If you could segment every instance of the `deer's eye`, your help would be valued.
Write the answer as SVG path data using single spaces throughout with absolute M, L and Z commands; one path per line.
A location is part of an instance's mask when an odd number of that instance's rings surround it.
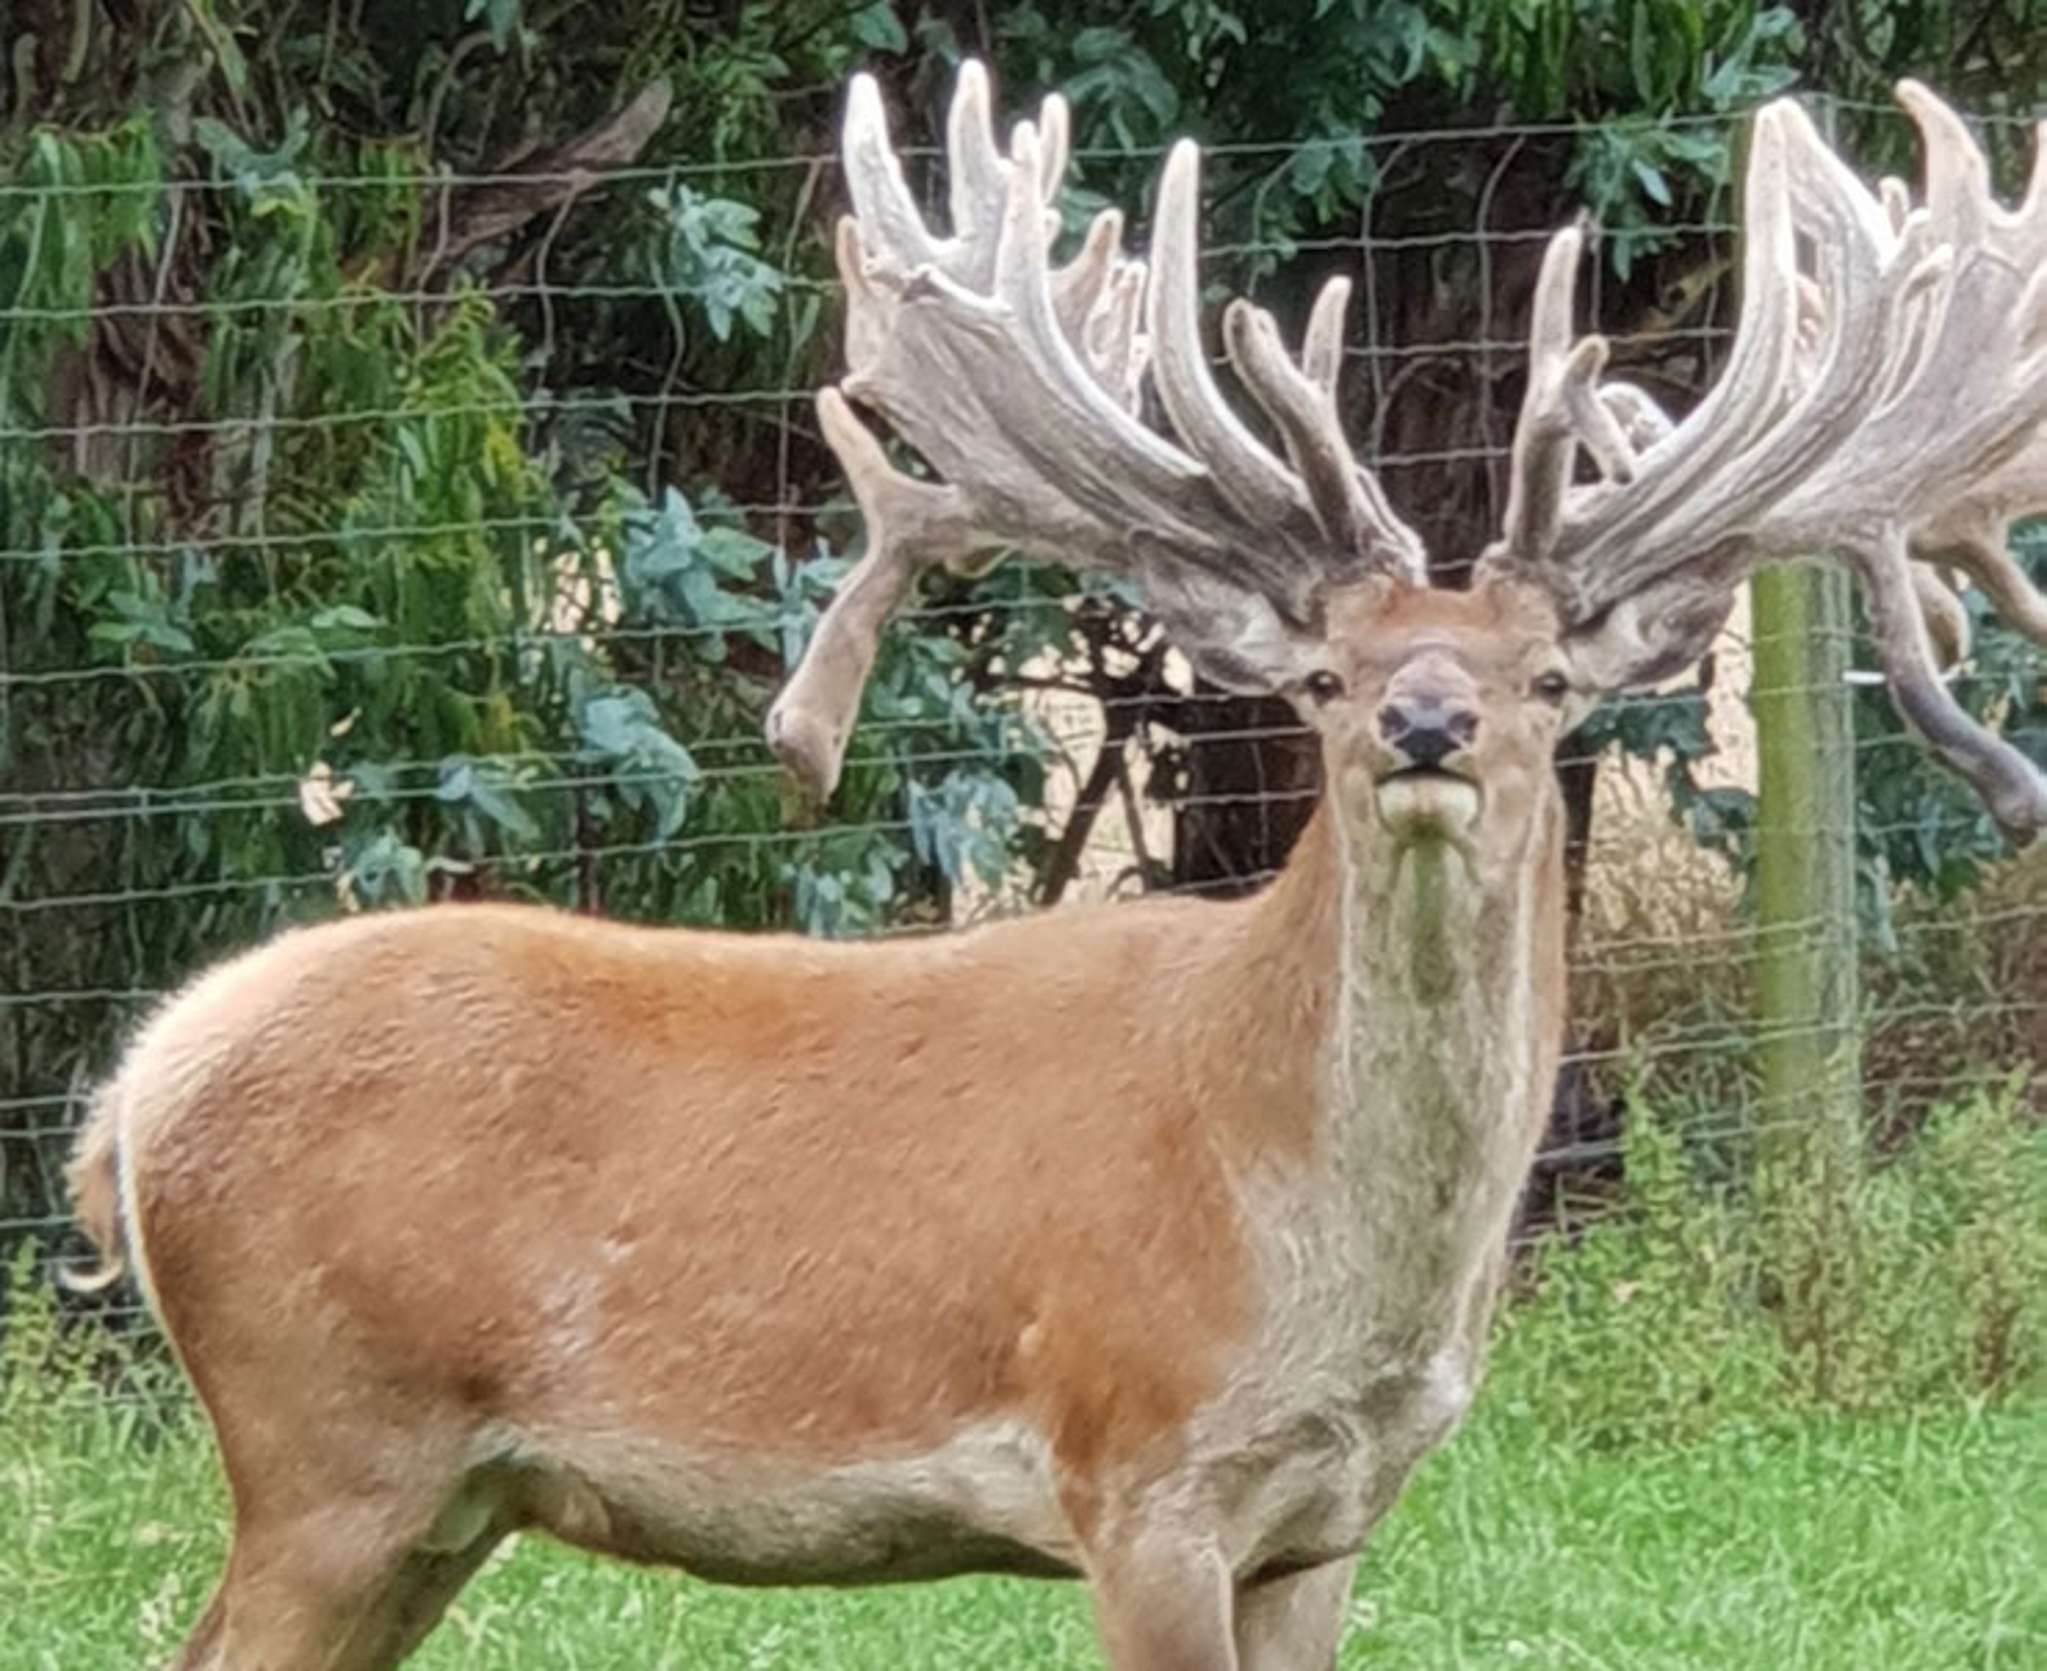
M 1551 670 L 1540 675 L 1534 680 L 1531 688 L 1534 695 L 1552 705 L 1560 705 L 1570 693 L 1571 685 L 1568 676 L 1561 671 Z
M 1317 670 L 1307 675 L 1303 682 L 1303 687 L 1307 695 L 1318 704 L 1325 704 L 1342 696 L 1346 689 L 1344 680 L 1336 673 L 1326 670 Z

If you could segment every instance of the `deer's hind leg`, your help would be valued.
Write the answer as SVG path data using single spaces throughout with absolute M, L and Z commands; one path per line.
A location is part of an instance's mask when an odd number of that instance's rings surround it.
M 235 1507 L 233 1542 L 221 1584 L 174 1662 L 176 1671 L 388 1671 L 413 1650 L 516 1520 L 501 1477 L 474 1468 L 468 1433 L 355 1412 L 342 1422 L 271 1408 L 260 1413 L 212 1411 Z
M 451 1554 L 411 1552 L 352 1582 L 338 1580 L 332 1570 L 309 1575 L 280 1570 L 269 1547 L 258 1545 L 251 1555 L 239 1544 L 228 1575 L 175 1662 L 176 1671 L 391 1671 L 417 1647 L 495 1546 L 495 1537 Z
M 493 1523 L 460 1548 L 438 1549 L 396 1543 L 345 1510 L 285 1524 L 238 1525 L 226 1574 L 175 1663 L 176 1671 L 390 1671 L 415 1649 L 505 1534 Z

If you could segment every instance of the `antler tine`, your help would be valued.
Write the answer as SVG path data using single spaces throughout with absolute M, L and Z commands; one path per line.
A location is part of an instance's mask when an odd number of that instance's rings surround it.
M 1150 360 L 1150 340 L 1141 329 L 1146 276 L 1142 263 L 1126 262 L 1112 276 L 1086 321 L 1084 339 L 1088 354 L 1106 388 L 1127 411 L 1137 409 L 1142 379 Z M 1120 216 L 1112 223 L 1120 229 Z
M 845 468 L 866 524 L 870 552 L 840 583 L 796 669 L 769 711 L 765 735 L 777 756 L 822 796 L 835 788 L 843 752 L 887 622 L 906 598 L 921 567 L 969 555 L 979 544 L 975 522 L 955 489 L 916 481 L 892 469 L 881 447 L 835 388 L 825 388 L 815 402 L 824 435 Z
M 1338 278 L 1325 285 L 1311 317 L 1298 366 L 1287 354 L 1273 315 L 1240 299 L 1233 300 L 1224 313 L 1224 339 L 1231 362 L 1283 437 L 1294 472 L 1304 484 L 1322 536 L 1337 553 L 1353 555 L 1364 565 L 1388 569 L 1418 583 L 1426 576 L 1421 542 L 1387 508 L 1368 472 L 1359 467 L 1342 432 L 1334 401 L 1335 374 L 1340 361 L 1341 317 L 1350 281 Z
M 1303 519 L 1307 506 L 1299 484 L 1229 408 L 1211 374 L 1202 345 L 1198 270 L 1199 146 L 1184 139 L 1172 148 L 1159 187 L 1154 229 L 1153 274 L 1149 293 L 1148 324 L 1154 347 L 1154 379 L 1169 417 L 1189 448 L 1213 472 L 1227 497 L 1253 523 L 1311 538 Z
M 1675 429 L 1674 421 L 1650 393 L 1634 384 L 1614 379 L 1601 385 L 1598 392 L 1602 403 L 1618 423 L 1630 450 L 1630 467 L 1634 458 L 1659 443 Z
M 2043 226 L 2043 215 L 2047 215 L 2047 120 L 2041 120 L 2034 127 L 2034 167 L 2029 180 L 2027 193 L 2014 217 L 2019 224 L 2037 229 Z
M 1879 196 L 1894 232 L 1902 232 L 1906 218 L 1912 207 L 1909 187 L 1901 180 L 1895 177 L 1887 176 L 1879 181 Z
M 1322 391 L 1332 413 L 1342 365 L 1344 321 L 1353 287 L 1351 279 L 1338 274 L 1325 281 L 1314 302 L 1302 340 L 1301 372 Z M 1426 581 L 1426 552 L 1420 537 L 1395 514 L 1373 472 L 1353 460 L 1351 475 L 1364 501 L 1366 516 L 1374 534 L 1377 556 L 1395 574 L 1418 584 Z
M 1327 279 L 1318 293 L 1303 334 L 1301 357 L 1301 372 L 1329 399 L 1334 400 L 1342 363 L 1344 323 L 1353 286 L 1349 277 L 1338 275 Z
M 1368 473 L 1361 469 L 1342 434 L 1332 398 L 1341 355 L 1341 321 L 1349 281 L 1327 284 L 1311 317 L 1300 367 L 1287 358 L 1270 315 L 1237 301 L 1224 313 L 1225 342 L 1232 364 L 1284 437 L 1293 468 L 1280 464 L 1226 403 L 1210 371 L 1201 340 L 1197 233 L 1200 171 L 1199 147 L 1184 139 L 1173 149 L 1162 176 L 1157 207 L 1149 313 L 1156 384 L 1169 417 L 1192 451 L 1214 472 L 1223 491 L 1247 519 L 1311 551 L 1331 548 L 1336 559 L 1355 558 L 1354 571 L 1380 567 L 1410 580 L 1421 577 L 1421 541 L 1393 515 Z
M 1535 289 L 1531 315 L 1528 384 L 1514 434 L 1502 546 L 1524 565 L 1546 562 L 1560 532 L 1578 445 L 1588 448 L 1605 479 L 1625 484 L 1634 478 L 1636 449 L 1616 404 L 1636 423 L 1661 431 L 1668 423 L 1643 392 L 1627 385 L 1610 403 L 1599 385 L 1609 353 L 1607 341 L 1597 334 L 1574 340 L 1575 274 L 1586 236 L 1583 222 L 1558 232 L 1547 246 Z
M 1063 334 L 1085 349 L 1085 332 L 1100 306 L 1113 278 L 1124 268 L 1134 268 L 1141 284 L 1142 265 L 1121 259 L 1122 217 L 1116 210 L 1105 210 L 1096 216 L 1075 259 L 1054 277 L 1052 304 Z
M 1992 198 L 1988 162 L 1960 117 L 1918 81 L 1905 79 L 1896 84 L 1894 94 L 1919 130 L 1925 159 L 1926 192 L 1924 205 L 1934 238 L 1962 250 L 1983 244 L 1996 208 Z M 1841 172 L 1852 182 L 1844 167 Z
M 952 250 L 932 237 L 904 175 L 890 139 L 878 85 L 871 76 L 858 75 L 851 84 L 843 133 L 842 152 L 848 187 L 855 204 L 855 221 L 863 229 L 862 252 L 877 267 L 884 261 L 906 270 L 937 263 L 943 256 L 977 246 L 978 205 L 956 216 Z M 970 166 L 965 172 L 984 190 L 1002 182 L 1008 169 L 1000 163 L 993 177 Z M 956 103 L 973 101 L 972 81 L 963 84 Z M 968 155 L 979 158 L 979 146 L 969 143 Z M 971 120 L 960 125 L 971 133 Z
M 955 238 L 974 249 L 993 251 L 995 230 L 1007 197 L 1008 162 L 1001 154 L 994 132 L 991 92 L 986 70 L 975 60 L 962 63 L 947 120 L 948 206 Z M 855 97 L 862 101 L 862 119 L 880 127 L 882 145 L 887 146 L 885 118 L 870 78 L 856 78 L 848 112 L 849 144 Z M 862 92 L 862 82 L 874 93 L 870 102 Z
M 1048 208 L 1055 203 L 1068 164 L 1070 143 L 1070 113 L 1068 103 L 1062 95 L 1053 92 L 1042 103 L 1039 127 L 1040 157 L 1038 178 L 1041 197 Z
M 1921 563 L 1912 570 L 1914 590 L 1935 654 L 1936 663 L 1943 668 L 1955 668 L 1968 656 L 1972 643 L 1972 629 L 1967 609 L 1960 600 L 1956 589 L 1941 571 Z

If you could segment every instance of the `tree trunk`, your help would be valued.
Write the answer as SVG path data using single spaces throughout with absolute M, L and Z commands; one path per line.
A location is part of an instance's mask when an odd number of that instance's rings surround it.
M 1185 738 L 1176 811 L 1172 887 L 1220 899 L 1252 892 L 1283 866 L 1313 810 L 1320 791 L 1320 755 L 1315 739 L 1286 702 L 1277 698 L 1229 697 L 1203 687 L 1185 708 L 1199 713 L 1204 729 Z

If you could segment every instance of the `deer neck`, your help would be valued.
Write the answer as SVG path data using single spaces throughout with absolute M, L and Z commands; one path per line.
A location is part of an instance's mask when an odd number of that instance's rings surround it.
M 1330 1203 L 1350 1252 L 1367 1328 L 1388 1343 L 1409 1339 L 1418 1350 L 1464 1328 L 1473 1294 L 1488 1284 L 1542 1124 L 1561 1040 L 1563 1005 L 1561 811 L 1552 794 L 1538 810 L 1526 848 L 1513 863 L 1483 876 L 1448 842 L 1394 843 L 1376 828 L 1337 817 L 1326 800 L 1283 879 L 1268 896 L 1268 928 L 1302 966 L 1311 1036 L 1300 1040 L 1316 1064 L 1311 1096 L 1319 1170 L 1336 1185 Z

